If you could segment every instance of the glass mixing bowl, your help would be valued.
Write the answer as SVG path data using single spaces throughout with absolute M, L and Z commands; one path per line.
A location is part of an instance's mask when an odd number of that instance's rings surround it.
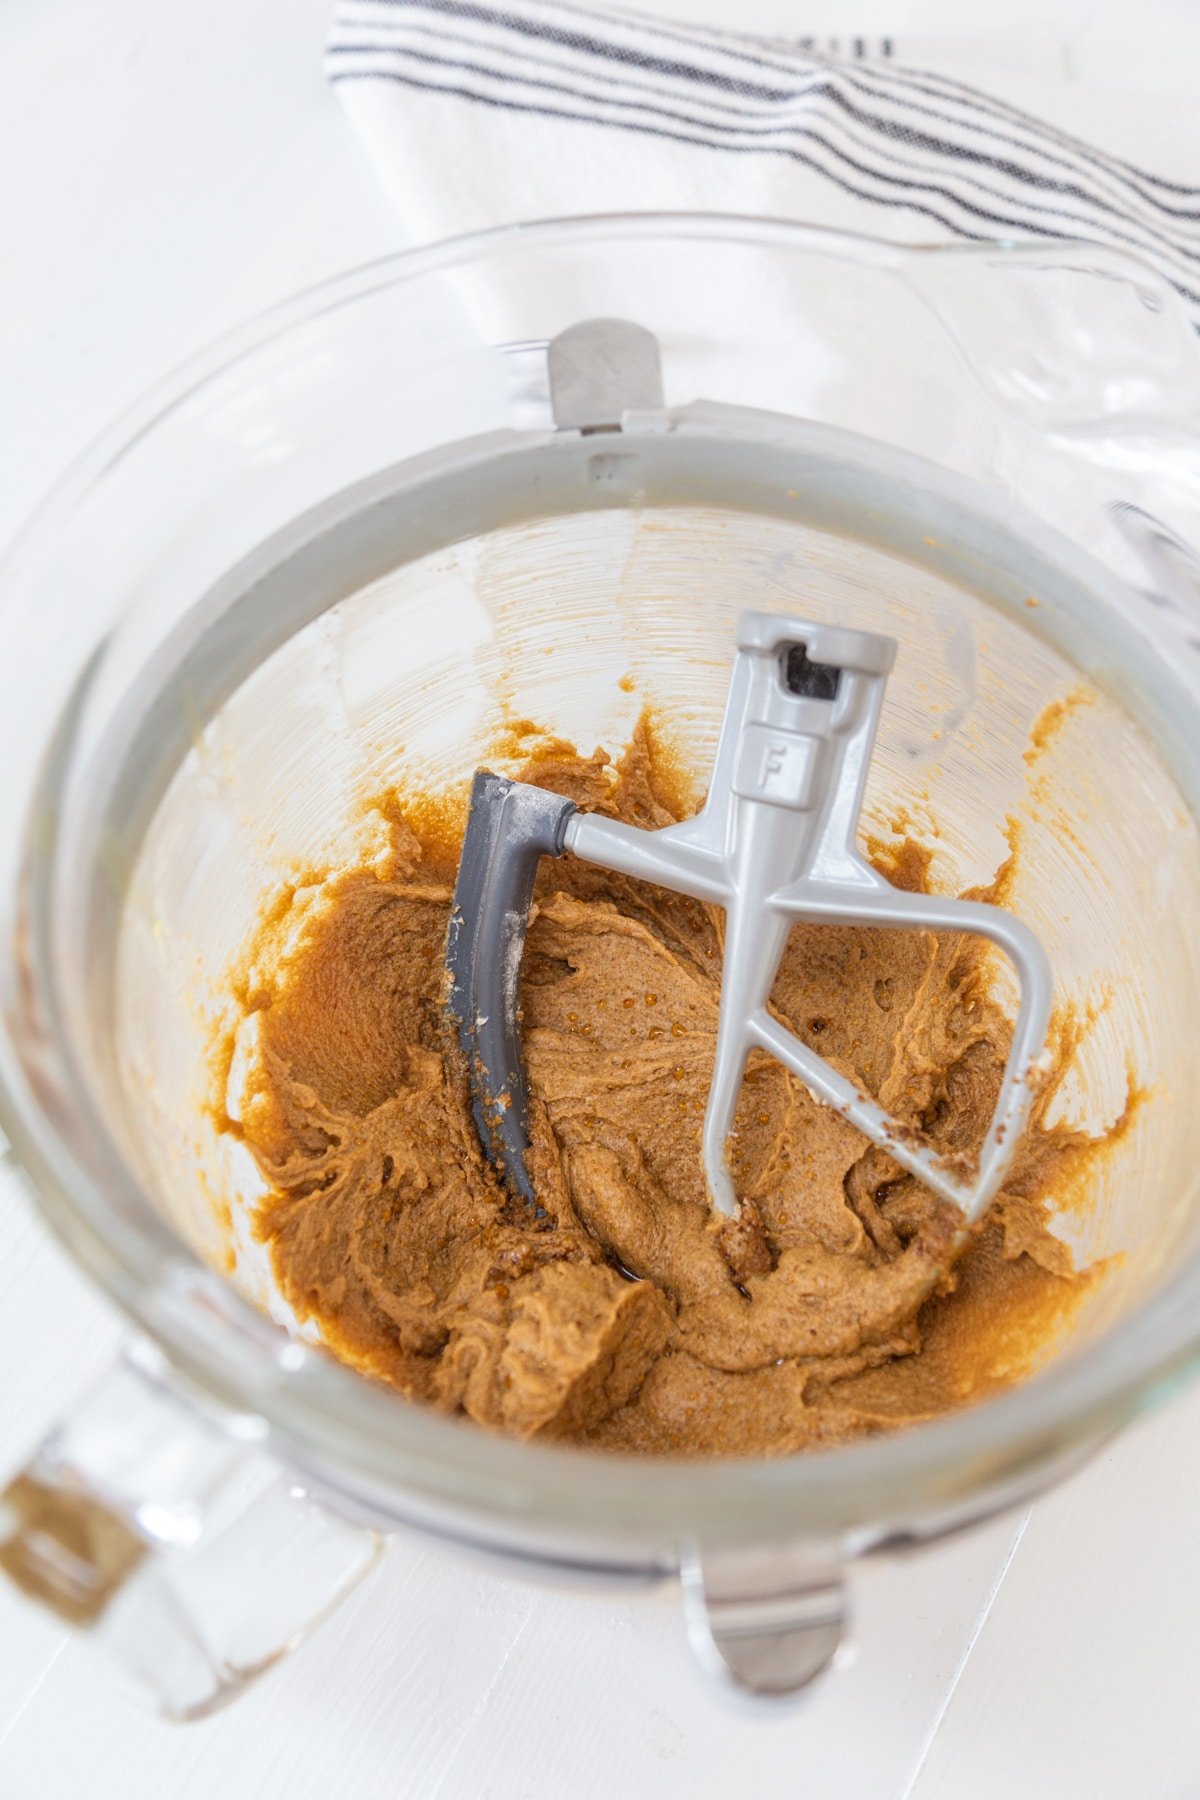
M 0 1558 L 25 1588 L 107 1636 L 170 1712 L 201 1711 L 263 1667 L 370 1563 L 376 1532 L 402 1521 L 543 1567 L 651 1579 L 680 1572 L 698 1652 L 746 1688 L 792 1692 L 829 1661 L 843 1631 L 843 1570 L 858 1555 L 955 1529 L 1043 1486 L 1192 1367 L 1200 1354 L 1200 1131 L 1195 1120 L 1200 884 L 1200 351 L 1174 296 L 1135 261 L 1079 244 L 910 249 L 765 220 L 645 217 L 556 222 L 503 231 L 395 258 L 321 288 L 251 326 L 154 392 L 79 463 L 32 521 L 0 573 L 8 661 L 0 809 L 0 1107 L 13 1150 L 49 1222 L 139 1329 L 134 1349 L 10 1485 L 0 1516 Z M 1006 818 L 1022 831 L 1014 907 L 1043 938 L 1061 1002 L 1096 1011 L 1061 1107 L 1092 1129 L 1119 1116 L 1131 1077 L 1146 1096 L 1085 1207 L 1058 1224 L 1084 1259 L 1120 1254 L 1066 1341 L 1020 1388 L 910 1432 L 804 1457 L 680 1466 L 507 1441 L 403 1404 L 294 1334 L 245 1225 L 256 1177 L 206 1112 L 211 1038 L 264 895 L 302 868 L 327 867 L 370 848 L 364 800 L 399 780 L 461 784 L 506 707 L 580 742 L 619 748 L 647 699 L 700 775 L 710 763 L 739 610 L 750 605 L 890 632 L 899 643 L 865 814 L 885 836 L 899 812 L 938 834 L 934 878 L 948 892 L 989 878 L 1006 853 Z M 609 366 L 569 329 L 604 317 L 637 323 L 656 340 L 662 369 Z M 1030 761 L 1030 729 L 1049 705 L 1082 694 Z M 546 347 L 557 339 L 576 359 L 553 388 Z

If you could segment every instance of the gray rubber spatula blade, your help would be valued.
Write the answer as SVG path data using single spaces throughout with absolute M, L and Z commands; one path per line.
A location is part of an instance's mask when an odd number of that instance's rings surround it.
M 530 907 L 540 858 L 561 854 L 566 823 L 576 809 L 571 801 L 544 790 L 481 771 L 475 774 L 447 938 L 446 964 L 449 980 L 446 1011 L 467 1061 L 475 1125 L 488 1156 L 501 1168 L 511 1189 L 530 1203 L 535 1199 L 525 1160 L 529 1144 L 527 1084 L 520 1039 L 519 986 Z
M 489 774 L 477 775 L 449 933 L 450 1011 L 469 1064 L 480 1140 L 517 1194 L 533 1199 L 527 1164 L 528 1102 L 520 1039 L 518 982 L 538 857 L 564 853 L 724 908 L 726 920 L 718 1027 L 702 1150 L 709 1195 L 716 1209 L 732 1217 L 739 1205 L 726 1152 L 748 1057 L 761 1050 L 785 1065 L 818 1101 L 836 1110 L 910 1173 L 963 1213 L 963 1233 L 996 1195 L 1027 1118 L 1048 1027 L 1052 987 L 1048 962 L 1033 932 L 1000 906 L 897 890 L 861 855 L 856 844 L 859 813 L 895 643 L 876 634 L 760 613 L 745 613 L 739 620 L 735 661 L 707 799 L 695 818 L 650 831 L 577 809 L 554 795 Z M 1020 1006 L 992 1120 L 976 1158 L 946 1158 L 910 1121 L 898 1120 L 787 1027 L 770 1008 L 771 991 L 792 926 L 796 923 L 959 932 L 987 937 L 1010 959 L 1020 980 Z

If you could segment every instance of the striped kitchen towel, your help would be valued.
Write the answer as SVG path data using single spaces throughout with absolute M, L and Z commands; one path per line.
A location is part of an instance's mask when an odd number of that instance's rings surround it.
M 1043 95 L 1055 53 L 1044 46 L 996 41 L 988 48 L 988 70 L 1002 73 L 1007 98 L 937 68 L 911 66 L 919 48 L 886 38 L 830 40 L 759 38 L 532 0 L 338 0 L 327 52 L 327 69 L 415 243 L 521 219 L 628 210 L 699 210 L 785 217 L 908 241 L 1083 238 L 1139 254 L 1175 287 L 1200 325 L 1200 187 L 1129 161 L 1105 147 L 1103 102 L 1097 98 L 1092 141 L 1011 99 L 1023 60 L 1038 64 L 1033 86 Z

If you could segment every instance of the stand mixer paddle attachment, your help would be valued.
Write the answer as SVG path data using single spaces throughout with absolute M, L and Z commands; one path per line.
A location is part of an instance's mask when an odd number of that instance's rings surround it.
M 726 916 L 716 1051 L 703 1128 L 703 1160 L 711 1203 L 722 1215 L 736 1216 L 739 1203 L 726 1153 L 748 1056 L 757 1047 L 791 1070 L 815 1099 L 837 1110 L 900 1166 L 961 1212 L 960 1241 L 998 1193 L 1027 1118 L 1048 1029 L 1052 976 L 1042 946 L 1028 928 L 1001 906 L 900 891 L 868 863 L 855 848 L 859 813 L 895 642 L 886 636 L 749 611 L 738 622 L 737 649 L 708 797 L 700 813 L 685 822 L 649 831 L 583 811 L 559 795 L 481 770 L 474 779 L 447 940 L 448 1018 L 467 1060 L 475 1121 L 485 1150 L 513 1191 L 537 1206 L 528 1167 L 528 1089 L 521 1042 L 519 1000 L 523 954 L 538 863 L 543 856 L 569 855 L 723 908 Z M 890 1114 L 774 1017 L 768 1002 L 791 927 L 799 922 L 976 934 L 995 943 L 1013 963 L 1021 985 L 1019 1010 L 993 1116 L 977 1154 L 943 1156 L 920 1131 Z

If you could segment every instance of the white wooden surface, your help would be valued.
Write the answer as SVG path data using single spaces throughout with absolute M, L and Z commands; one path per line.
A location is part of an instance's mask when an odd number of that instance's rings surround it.
M 594 1800 L 676 1793 L 718 1800 L 738 1791 L 821 1800 L 1026 1800 L 1200 1796 L 1200 1391 L 1109 1448 L 1080 1478 L 1024 1515 L 917 1558 L 865 1572 L 857 1586 L 857 1659 L 788 1719 L 743 1718 L 714 1697 L 691 1667 L 673 1594 L 629 1601 L 536 1589 L 493 1578 L 408 1539 L 311 1644 L 228 1712 L 189 1728 L 163 1726 L 119 1697 L 85 1648 L 0 1588 L 0 1800 L 241 1800 L 286 1794 L 290 1800 Z M 327 0 L 211 0 L 193 8 L 147 0 L 6 0 L 0 17 L 0 540 L 5 539 L 75 449 L 150 378 L 240 318 L 303 284 L 403 244 L 319 72 Z M 120 1327 L 50 1240 L 9 1177 L 0 1178 L 0 1472 L 7 1470 L 117 1344 Z M 1102 94 L 1113 147 L 1157 166 L 1145 97 L 1159 94 L 1178 175 L 1200 179 L 1200 132 L 1192 166 L 1177 166 L 1200 70 L 1200 10 L 1189 0 L 1009 0 L 1003 24 L 1060 38 L 1092 115 Z M 996 31 L 997 8 L 972 0 L 641 0 L 645 9 L 784 31 L 889 31 L 932 38 Z

